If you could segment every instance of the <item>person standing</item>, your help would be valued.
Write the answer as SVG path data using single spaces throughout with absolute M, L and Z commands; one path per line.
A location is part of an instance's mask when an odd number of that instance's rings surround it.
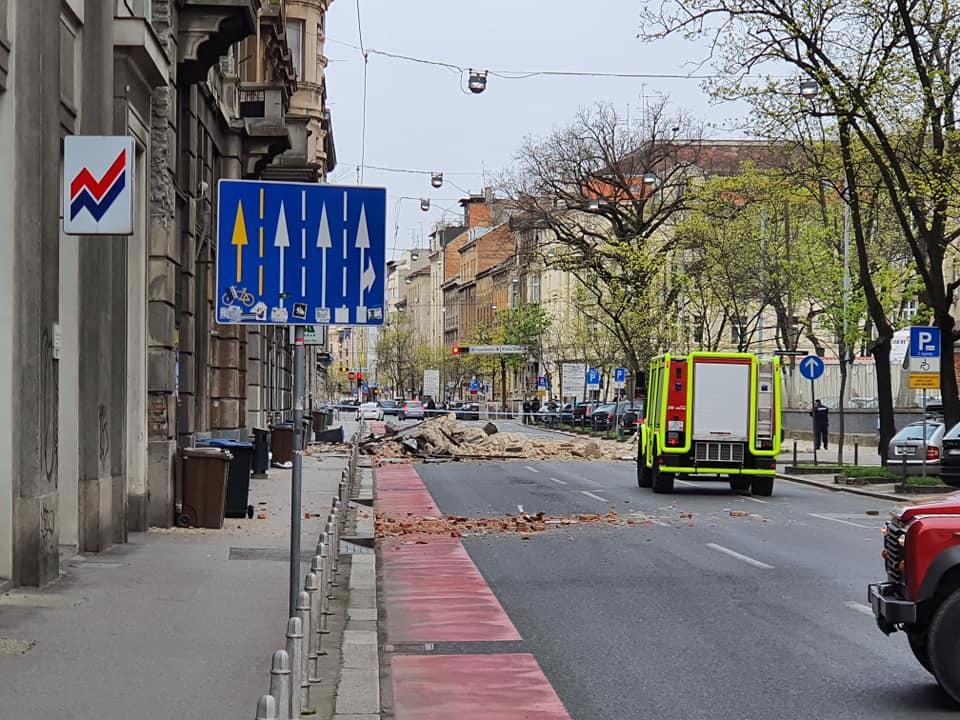
M 822 403 L 820 399 L 816 399 L 812 412 L 814 421 L 814 443 L 815 449 L 820 449 L 821 443 L 824 450 L 826 450 L 828 445 L 829 427 L 829 409 Z
M 522 403 L 522 424 L 528 424 L 528 417 L 530 413 L 531 408 L 531 404 L 529 398 L 525 398 Z

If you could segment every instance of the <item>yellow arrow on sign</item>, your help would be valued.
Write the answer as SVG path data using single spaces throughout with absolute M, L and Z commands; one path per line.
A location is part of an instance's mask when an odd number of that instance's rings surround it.
M 242 248 L 248 244 L 248 241 L 243 211 L 242 202 L 239 201 L 232 235 L 231 244 L 237 247 L 237 259 L 236 264 L 237 268 L 236 275 L 236 283 L 242 283 Z

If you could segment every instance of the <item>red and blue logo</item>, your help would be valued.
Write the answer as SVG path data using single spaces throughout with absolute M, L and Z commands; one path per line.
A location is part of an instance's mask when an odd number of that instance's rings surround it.
M 73 179 L 70 184 L 70 219 L 74 220 L 83 209 L 87 209 L 91 216 L 99 222 L 108 211 L 125 187 L 127 180 L 126 176 L 127 150 L 123 149 L 101 179 L 95 178 L 88 168 L 84 167 Z

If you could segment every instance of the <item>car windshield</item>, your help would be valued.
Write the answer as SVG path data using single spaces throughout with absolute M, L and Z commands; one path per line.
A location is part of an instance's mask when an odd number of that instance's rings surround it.
M 397 402 L 393 400 L 385 400 L 381 402 L 381 406 L 385 408 L 393 408 L 397 407 Z
M 422 407 L 422 403 L 418 402 L 411 401 L 406 404 L 407 409 L 419 409 Z
M 895 436 L 894 441 L 920 440 L 924 438 L 924 426 L 926 429 L 926 434 L 925 439 L 929 440 L 943 426 L 938 423 L 927 423 L 925 426 L 922 424 L 911 425 L 906 427 Z

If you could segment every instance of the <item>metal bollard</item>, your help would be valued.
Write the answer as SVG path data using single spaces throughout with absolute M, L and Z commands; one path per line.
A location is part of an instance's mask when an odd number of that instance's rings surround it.
M 320 634 L 326 634 L 329 632 L 327 618 L 330 613 L 330 600 L 333 596 L 330 584 L 330 565 L 327 544 L 321 544 L 318 550 L 321 584 L 320 582 L 321 614 L 319 628 Z
M 331 569 L 330 576 L 330 582 L 333 587 L 337 585 L 336 577 L 339 567 L 339 529 L 334 514 L 333 516 L 332 512 L 327 524 L 327 531 L 328 535 L 331 539 L 329 548 L 330 564 Z
M 320 627 L 322 611 L 322 600 L 319 585 L 319 574 L 320 560 L 319 556 L 315 556 L 311 563 L 311 571 L 307 575 L 305 583 L 310 600 L 311 614 L 311 631 L 308 640 L 308 671 L 307 675 L 311 685 L 320 683 L 321 679 L 319 675 L 319 656 L 324 653 L 321 649 L 321 640 Z M 313 706 L 312 697 L 307 706 Z
M 275 698 L 271 695 L 267 694 L 261 696 L 257 705 L 256 720 L 277 720 L 276 703 Z
M 297 616 L 301 623 L 302 629 L 302 639 L 300 644 L 301 664 L 299 698 L 300 714 L 314 714 L 315 710 L 310 703 L 309 691 L 311 684 L 309 679 L 310 667 L 310 654 L 309 649 L 313 642 L 310 638 L 316 636 L 313 626 L 314 621 L 311 610 L 311 598 L 307 591 L 301 591 L 298 596 L 297 605 Z
M 301 691 L 303 664 L 303 624 L 299 617 L 290 617 L 288 621 L 286 636 L 286 650 L 290 664 L 290 687 L 288 717 L 292 720 L 301 720 Z
M 859 441 L 857 436 L 854 436 L 853 442 L 854 444 L 854 466 L 859 466 Z
M 290 660 L 288 654 L 285 650 L 278 650 L 273 654 L 271 667 L 270 694 L 275 699 L 277 720 L 289 720 L 290 694 Z
M 798 444 L 796 438 L 793 441 L 793 462 L 794 472 L 796 472 L 797 462 L 797 446 Z

